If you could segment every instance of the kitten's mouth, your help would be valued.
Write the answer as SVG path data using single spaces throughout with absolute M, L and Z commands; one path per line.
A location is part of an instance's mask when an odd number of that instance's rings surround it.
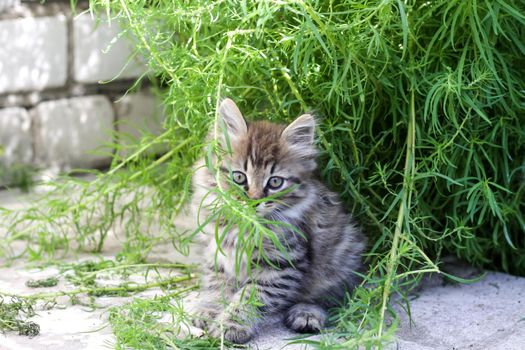
M 272 209 L 267 208 L 260 205 L 259 204 L 256 208 L 256 213 L 262 216 L 264 216 L 270 213 L 271 213 Z
M 266 202 L 260 203 L 256 208 L 256 212 L 261 216 L 266 217 L 275 212 L 277 208 L 273 201 L 268 201 Z

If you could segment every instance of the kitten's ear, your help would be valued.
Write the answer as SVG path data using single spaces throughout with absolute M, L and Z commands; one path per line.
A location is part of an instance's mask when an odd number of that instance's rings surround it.
M 303 114 L 286 127 L 284 131 L 282 132 L 282 136 L 290 145 L 298 147 L 309 147 L 313 146 L 314 142 L 315 130 L 315 121 L 314 117 L 310 114 Z
M 242 135 L 247 134 L 247 125 L 239 109 L 233 100 L 226 98 L 221 103 L 219 107 L 219 122 L 223 122 L 227 132 L 230 139 L 236 139 Z M 219 130 L 222 130 L 222 126 L 221 124 Z

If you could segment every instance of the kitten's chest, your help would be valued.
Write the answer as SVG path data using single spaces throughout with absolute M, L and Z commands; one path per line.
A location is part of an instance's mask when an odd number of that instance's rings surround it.
M 238 229 L 232 229 L 225 235 L 224 239 L 220 240 L 220 249 L 214 235 L 208 235 L 210 238 L 206 249 L 208 261 L 214 264 L 220 269 L 229 277 L 237 279 L 238 281 L 242 281 L 246 280 L 248 276 L 247 265 L 247 259 L 246 254 L 241 254 L 237 252 L 237 241 Z
M 206 258 L 207 262 L 222 270 L 227 277 L 244 283 L 252 273 L 257 272 L 255 268 L 262 254 L 271 260 L 277 261 L 284 256 L 288 256 L 290 252 L 283 254 L 270 240 L 263 238 L 260 247 L 247 247 L 251 242 L 239 242 L 239 232 L 237 228 L 231 226 L 228 232 L 224 232 L 222 227 L 217 231 L 224 233 L 217 241 L 215 226 L 209 226 L 205 232 L 207 237 L 206 250 L 207 257 Z M 250 257 L 247 256 L 247 251 L 250 251 Z M 249 258 L 252 263 L 248 265 Z M 252 271 L 247 270 L 251 267 Z

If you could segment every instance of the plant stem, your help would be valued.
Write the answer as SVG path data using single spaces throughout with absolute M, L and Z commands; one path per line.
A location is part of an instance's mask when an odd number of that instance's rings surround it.
M 95 276 L 99 273 L 109 271 L 119 270 L 138 267 L 141 268 L 166 268 L 170 269 L 175 268 L 186 268 L 191 267 L 191 265 L 175 263 L 147 263 L 145 264 L 130 264 L 122 265 L 106 268 L 91 272 L 82 276 L 84 278 L 89 278 Z
M 408 125 L 408 129 L 406 143 L 406 154 L 404 172 L 404 178 L 402 191 L 403 195 L 399 208 L 392 245 L 390 251 L 387 265 L 386 278 L 384 283 L 379 326 L 377 337 L 381 338 L 383 331 L 383 327 L 385 320 L 385 314 L 390 295 L 391 285 L 394 279 L 394 275 L 398 265 L 398 249 L 400 238 L 402 234 L 404 219 L 409 214 L 413 180 L 413 176 L 415 172 L 415 161 L 414 157 L 415 143 L 415 92 L 413 88 L 411 92 L 410 109 L 410 117 Z
M 28 300 L 47 299 L 51 299 L 62 296 L 72 296 L 86 293 L 97 294 L 101 294 L 119 292 L 138 292 L 157 287 L 159 287 L 191 280 L 196 276 L 189 274 L 188 275 L 171 278 L 157 282 L 139 285 L 107 287 L 87 288 L 81 288 L 70 291 L 64 291 L 45 293 L 39 293 L 23 296 L 11 293 L 0 291 L 0 295 L 19 298 Z

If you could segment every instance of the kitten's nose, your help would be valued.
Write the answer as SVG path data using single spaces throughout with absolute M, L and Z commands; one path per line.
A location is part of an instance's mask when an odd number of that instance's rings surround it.
M 263 192 L 259 190 L 255 190 L 249 189 L 248 192 L 248 197 L 251 199 L 257 200 L 261 199 L 265 197 Z

